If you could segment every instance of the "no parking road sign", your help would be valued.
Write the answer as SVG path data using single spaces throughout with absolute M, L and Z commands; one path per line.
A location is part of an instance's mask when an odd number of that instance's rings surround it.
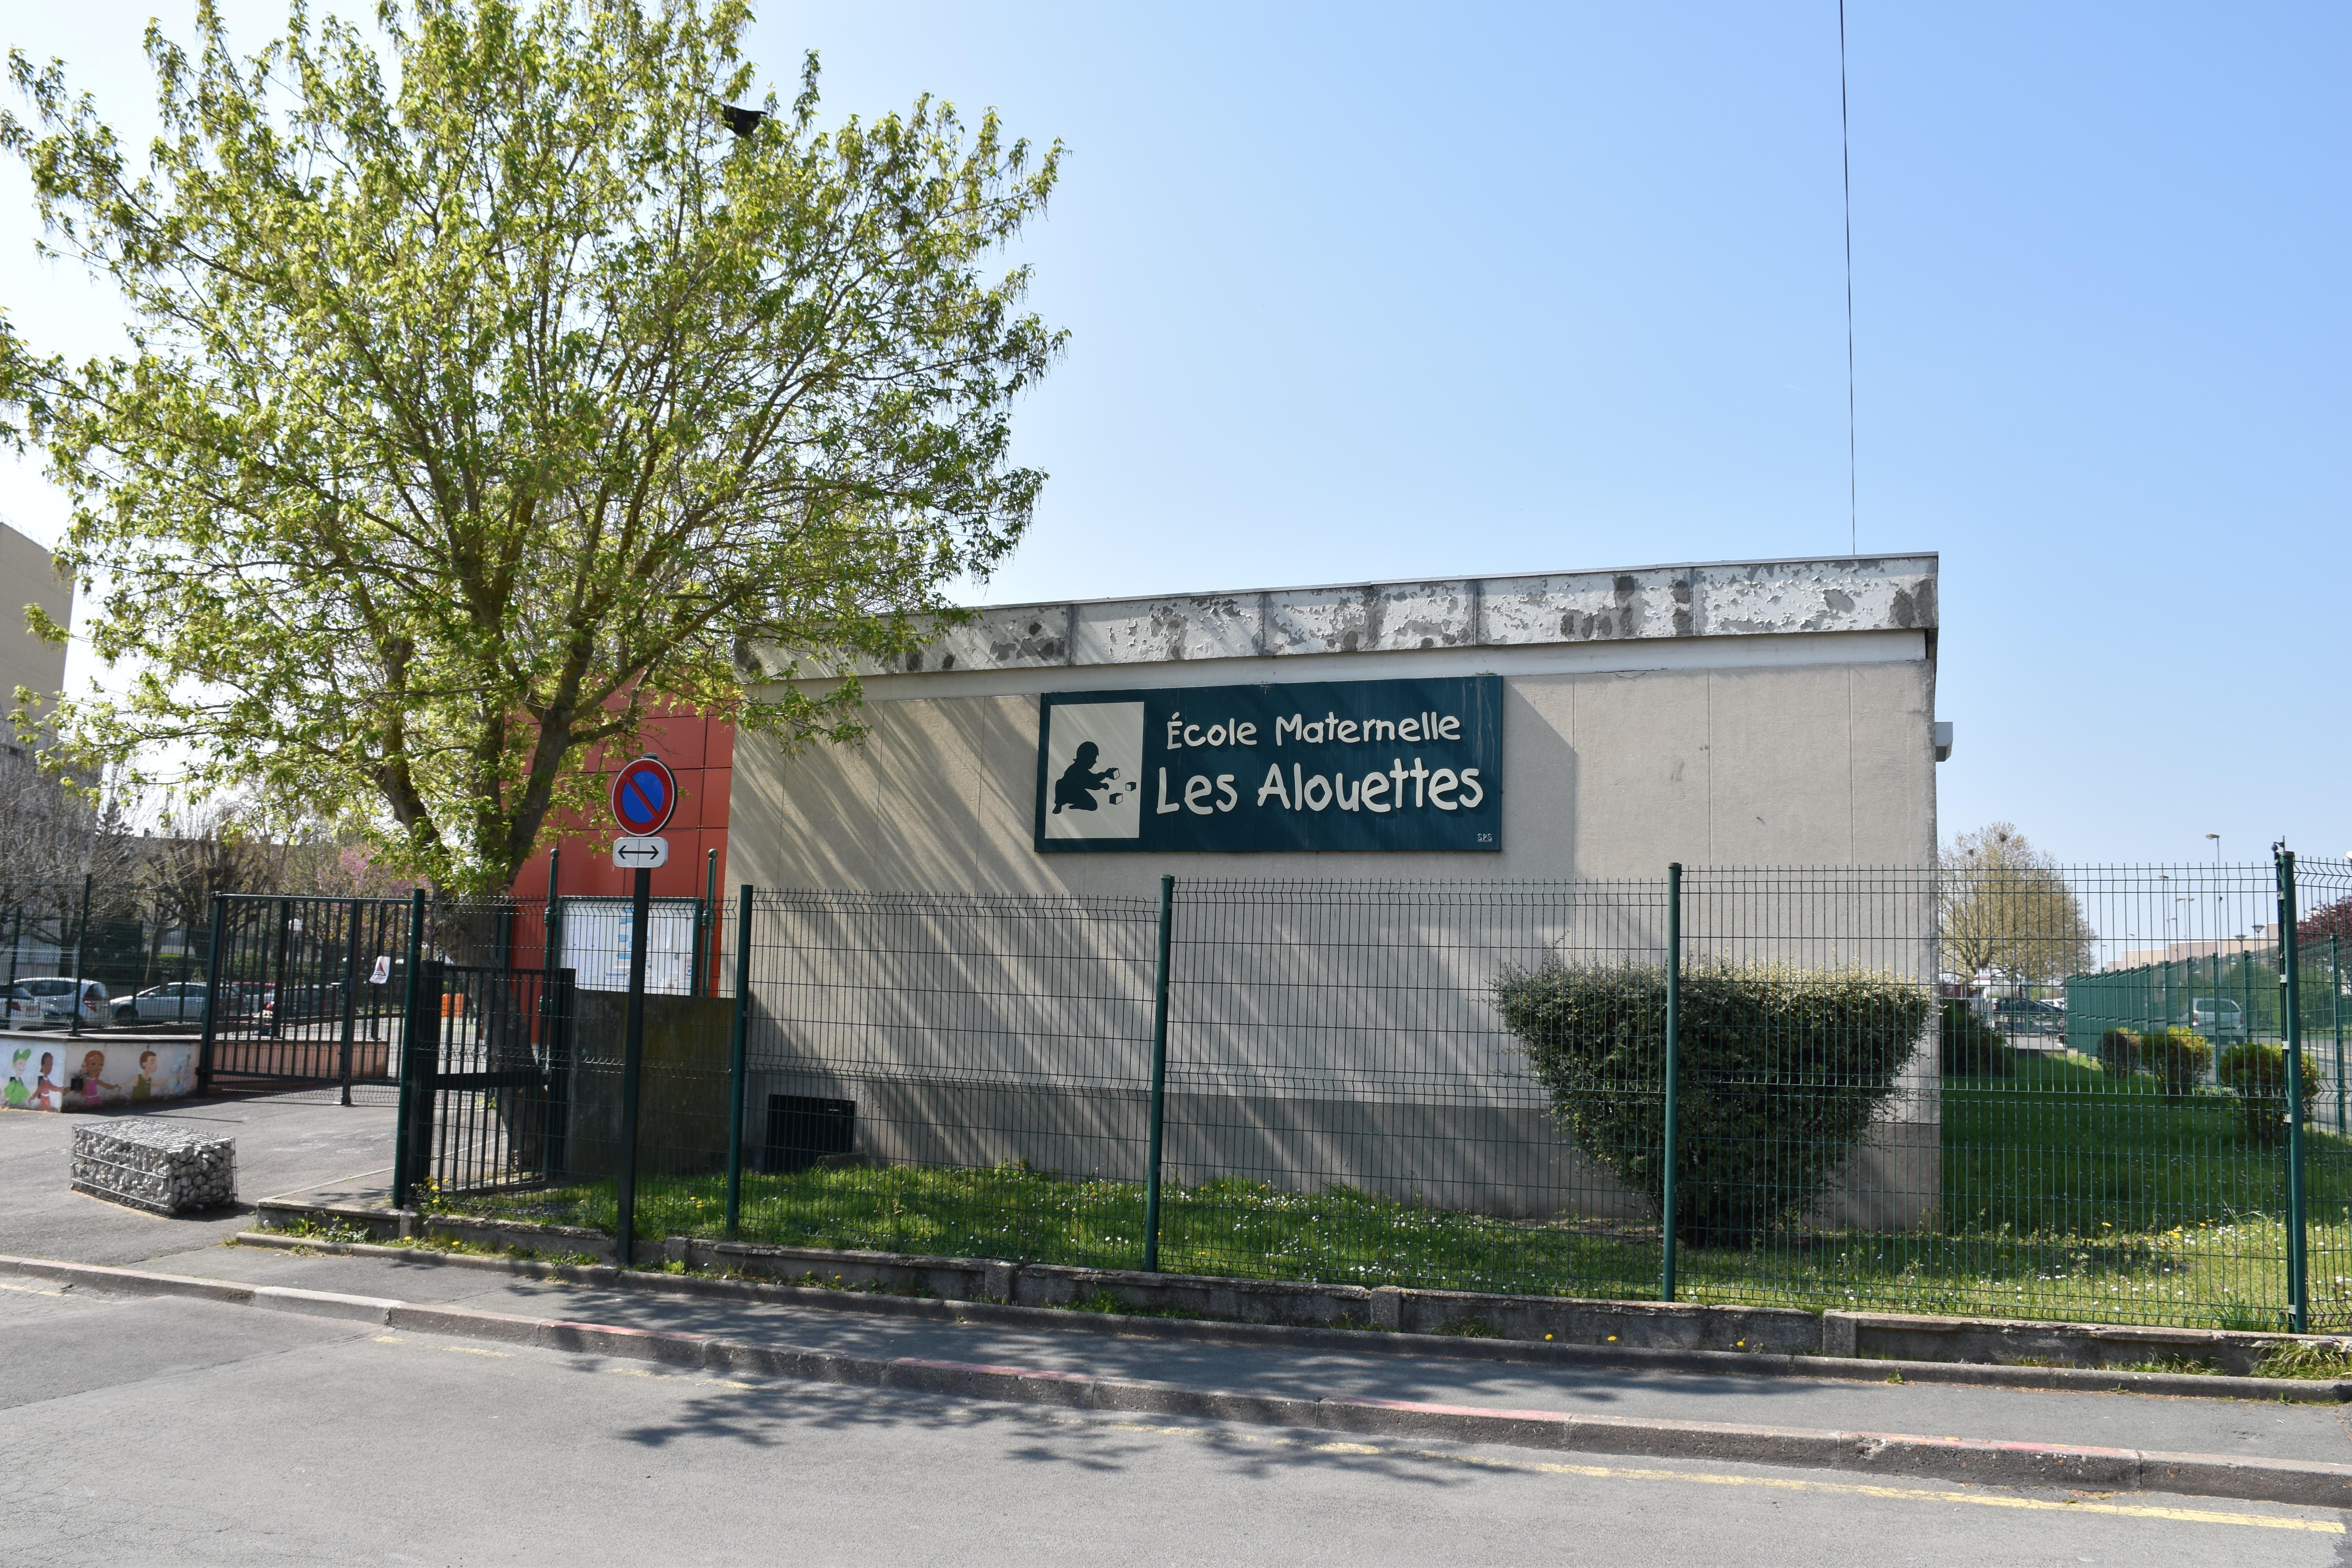
M 670 820 L 676 805 L 677 792 L 673 773 L 661 761 L 647 755 L 626 763 L 614 777 L 611 794 L 612 809 L 616 821 L 628 835 L 640 837 L 659 834 Z

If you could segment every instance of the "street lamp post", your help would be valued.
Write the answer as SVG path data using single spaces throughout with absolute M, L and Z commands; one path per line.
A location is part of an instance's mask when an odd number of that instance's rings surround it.
M 2215 896 L 2216 901 L 2216 922 L 2215 926 L 2217 963 L 2221 933 L 2227 928 L 2226 910 L 2226 890 L 2222 886 L 2221 850 L 2221 837 L 2219 833 L 2208 832 L 2203 836 L 2213 843 L 2215 856 L 2216 878 Z

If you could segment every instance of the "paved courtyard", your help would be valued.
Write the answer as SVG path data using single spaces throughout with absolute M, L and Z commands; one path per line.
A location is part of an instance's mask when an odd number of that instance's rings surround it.
M 68 1260 L 116 1264 L 166 1258 L 173 1254 L 211 1247 L 252 1224 L 252 1205 L 262 1198 L 310 1191 L 354 1194 L 388 1189 L 395 1110 L 384 1091 L 363 1091 L 370 1103 L 342 1107 L 332 1086 L 287 1094 L 227 1096 L 163 1102 L 148 1109 L 83 1114 L 13 1110 L 0 1114 L 0 1191 L 6 1198 L 0 1218 L 0 1251 Z M 238 1207 L 224 1214 L 167 1219 L 71 1192 L 67 1173 L 75 1126 L 129 1115 L 166 1120 L 231 1136 L 236 1141 Z

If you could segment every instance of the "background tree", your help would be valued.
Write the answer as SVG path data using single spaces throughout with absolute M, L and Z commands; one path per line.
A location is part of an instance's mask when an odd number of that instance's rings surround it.
M 194 757 L 190 787 L 374 823 L 397 864 L 458 889 L 504 887 L 557 805 L 589 805 L 597 785 L 576 766 L 587 747 L 625 748 L 654 703 L 715 712 L 792 743 L 856 735 L 856 682 L 815 696 L 769 683 L 917 647 L 956 583 L 999 562 L 1027 523 L 1043 477 L 1009 460 L 1009 404 L 1049 366 L 1063 339 L 1021 308 L 1026 268 L 984 277 L 982 264 L 1045 205 L 1059 159 L 924 98 L 905 115 L 819 129 L 814 56 L 793 106 L 731 134 L 720 109 L 751 91 L 744 5 L 395 0 L 380 13 L 384 58 L 362 33 L 294 11 L 286 37 L 240 60 L 204 0 L 192 55 L 149 27 L 163 128 L 137 173 L 89 100 L 70 95 L 62 68 L 9 57 L 29 118 L 0 116 L 0 139 L 25 162 L 54 253 L 79 259 L 120 289 L 134 326 L 130 352 L 78 366 L 37 354 L 0 323 L 0 405 L 74 500 L 60 559 L 107 589 L 88 626 L 97 653 L 141 667 L 128 698 L 68 702 L 60 723 L 82 756 L 120 759 L 153 744 Z M 752 646 L 790 650 L 786 668 L 751 668 Z
M 271 833 L 248 805 L 232 800 L 165 799 L 154 829 L 142 840 L 149 915 L 149 968 L 155 969 L 166 934 L 179 932 L 183 952 L 194 952 L 209 939 L 212 902 L 215 895 L 286 890 L 292 847 Z
M 0 859 L 0 943 L 20 941 L 30 950 L 70 946 L 84 912 L 85 893 L 93 917 L 112 919 L 136 905 L 142 872 L 137 836 L 127 826 L 132 791 L 119 770 L 104 775 L 68 774 L 42 767 L 21 746 L 0 746 L 0 841 L 10 848 Z
M 2091 968 L 2096 935 L 2079 901 L 2051 858 L 2033 848 L 2011 824 L 1997 823 L 1955 838 L 1942 855 L 1938 884 L 1943 970 L 1965 977 L 1987 971 L 2003 982 L 2042 984 Z
M 2315 945 L 2323 948 L 2332 939 L 2352 947 L 2352 897 L 2347 897 L 2324 905 L 2297 922 L 2297 942 L 2307 952 Z

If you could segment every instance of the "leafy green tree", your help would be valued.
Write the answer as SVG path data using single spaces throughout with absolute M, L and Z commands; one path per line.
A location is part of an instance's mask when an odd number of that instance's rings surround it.
M 377 37 L 293 10 L 286 36 L 242 59 L 203 0 L 191 52 L 149 27 L 163 126 L 140 171 L 60 65 L 8 60 L 27 112 L 0 117 L 0 140 L 24 162 L 55 254 L 79 260 L 119 289 L 133 326 L 128 352 L 77 366 L 40 353 L 0 321 L 0 406 L 10 439 L 37 445 L 75 504 L 60 562 L 106 590 L 87 628 L 96 652 L 141 671 L 126 698 L 68 702 L 58 721 L 85 755 L 187 754 L 194 790 L 241 787 L 293 814 L 372 819 L 401 865 L 457 889 L 505 886 L 551 810 L 593 799 L 583 752 L 626 748 L 651 708 L 691 707 L 797 743 L 855 738 L 859 695 L 854 679 L 818 696 L 772 683 L 918 647 L 960 578 L 986 575 L 1023 532 L 1044 476 L 1010 460 L 1010 405 L 1058 355 L 1064 338 L 1022 307 L 1028 270 L 988 263 L 1047 203 L 1060 159 L 925 97 L 906 114 L 820 128 L 814 56 L 788 109 L 730 110 L 752 90 L 742 2 L 386 0 Z M 752 647 L 792 650 L 789 667 L 758 668 Z
M 2095 934 L 2079 901 L 2053 860 L 2032 847 L 2012 824 L 1997 823 L 1958 837 L 1943 855 L 1938 879 L 1943 970 L 1963 977 L 1988 971 L 2002 981 L 2032 984 L 2051 983 L 2091 967 Z

